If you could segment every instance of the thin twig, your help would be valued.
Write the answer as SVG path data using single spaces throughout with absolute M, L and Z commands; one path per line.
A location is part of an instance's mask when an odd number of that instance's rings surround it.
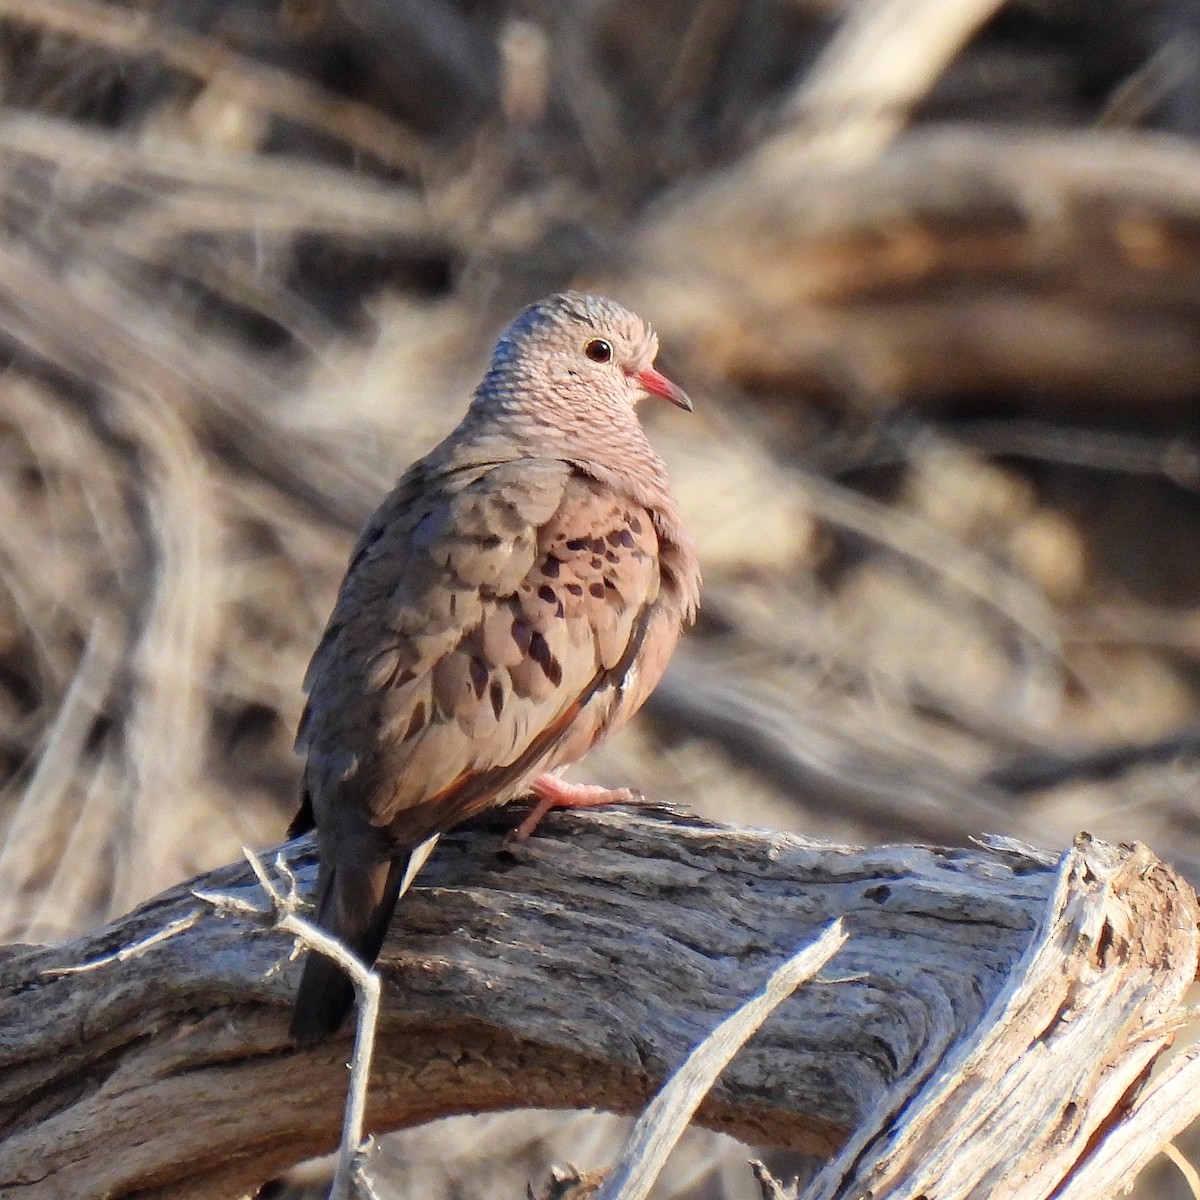
M 76 965 L 44 969 L 43 974 L 49 976 L 63 976 L 92 971 L 113 963 L 123 962 L 140 956 L 153 947 L 174 938 L 194 926 L 202 914 L 201 910 L 197 909 L 147 936 L 106 955 Z
M 369 1144 L 362 1134 L 378 1018 L 381 989 L 379 975 L 337 939 L 297 914 L 301 903 L 294 875 L 281 854 L 277 856 L 275 865 L 286 884 L 284 892 L 275 885 L 258 856 L 245 846 L 242 851 L 272 907 L 265 911 L 238 897 L 196 890 L 194 894 L 222 913 L 228 912 L 262 920 L 274 929 L 290 934 L 298 943 L 333 960 L 349 976 L 354 986 L 357 1004 L 356 1029 L 342 1134 L 329 1200 L 350 1200 Z
M 818 939 L 774 970 L 762 991 L 721 1022 L 691 1053 L 639 1118 L 618 1158 L 595 1200 L 644 1200 L 682 1134 L 724 1068 L 785 998 L 822 968 L 847 940 L 840 917 L 828 926 Z
M 1183 1177 L 1194 1200 L 1200 1200 L 1200 1173 L 1172 1141 L 1162 1147 L 1161 1152 L 1177 1169 Z

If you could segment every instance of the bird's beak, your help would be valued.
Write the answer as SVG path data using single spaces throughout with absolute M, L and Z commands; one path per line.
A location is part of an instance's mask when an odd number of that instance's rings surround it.
M 683 390 L 652 367 L 647 367 L 640 370 L 630 372 L 630 376 L 647 393 L 659 397 L 688 412 L 693 411 L 693 406 L 688 396 Z

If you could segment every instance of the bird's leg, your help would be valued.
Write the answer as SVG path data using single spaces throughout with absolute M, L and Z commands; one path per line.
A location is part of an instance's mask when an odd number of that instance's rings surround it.
M 641 799 L 641 794 L 634 789 L 628 788 L 609 789 L 599 785 L 573 783 L 563 780 L 552 774 L 542 774 L 533 781 L 529 790 L 538 802 L 521 824 L 509 836 L 509 840 L 524 841 L 531 835 L 548 812 L 556 808 L 580 808 L 595 807 L 616 803 L 632 803 Z

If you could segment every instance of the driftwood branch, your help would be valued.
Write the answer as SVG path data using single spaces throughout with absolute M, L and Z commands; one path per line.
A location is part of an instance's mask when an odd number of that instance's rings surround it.
M 811 1197 L 918 1194 L 1041 1197 L 1089 1177 L 1094 1197 L 1128 1179 L 1157 1145 L 1124 1133 L 1141 1112 L 1165 1138 L 1200 1107 L 1186 1060 L 1138 1095 L 1150 1068 L 1178 1031 L 1197 964 L 1197 901 L 1192 889 L 1142 847 L 1113 848 L 1084 837 L 1059 862 L 1007 841 L 972 850 L 825 847 L 788 835 L 707 826 L 675 813 L 557 816 L 528 844 L 501 846 L 507 817 L 447 837 L 406 899 L 382 960 L 385 996 L 368 1123 L 376 1133 L 455 1113 L 538 1106 L 637 1111 L 700 1039 L 765 983 L 773 968 L 840 915 L 849 939 L 820 975 L 786 1001 L 724 1073 L 696 1119 L 749 1140 L 832 1155 Z M 296 982 L 287 939 L 235 918 L 220 919 L 181 886 L 98 932 L 64 946 L 10 948 L 0 970 L 0 1196 L 224 1197 L 239 1194 L 298 1159 L 332 1148 L 338 1139 L 349 1037 L 300 1053 L 286 1041 L 286 1013 Z M 204 877 L 203 888 L 262 900 L 250 869 L 240 863 Z M 283 851 L 306 890 L 314 877 L 312 845 L 301 840 Z

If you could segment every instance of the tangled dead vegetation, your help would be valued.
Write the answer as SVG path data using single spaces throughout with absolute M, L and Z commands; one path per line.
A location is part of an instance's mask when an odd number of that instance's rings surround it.
M 1147 842 L 1197 880 L 1200 447 L 1194 412 L 1200 381 L 1200 82 L 1191 9 L 1169 0 L 1099 7 L 1082 0 L 799 0 L 795 3 L 525 3 L 268 0 L 0 0 L 0 744 L 0 920 L 8 940 L 49 940 L 86 927 L 175 881 L 278 837 L 294 804 L 298 765 L 290 750 L 304 671 L 358 522 L 400 468 L 454 423 L 494 331 L 518 305 L 565 284 L 608 290 L 656 322 L 669 369 L 701 401 L 696 418 L 655 422 L 707 569 L 704 619 L 640 725 L 588 761 L 591 775 L 720 814 L 852 840 L 964 840 L 985 829 L 1062 847 L 1078 829 Z

